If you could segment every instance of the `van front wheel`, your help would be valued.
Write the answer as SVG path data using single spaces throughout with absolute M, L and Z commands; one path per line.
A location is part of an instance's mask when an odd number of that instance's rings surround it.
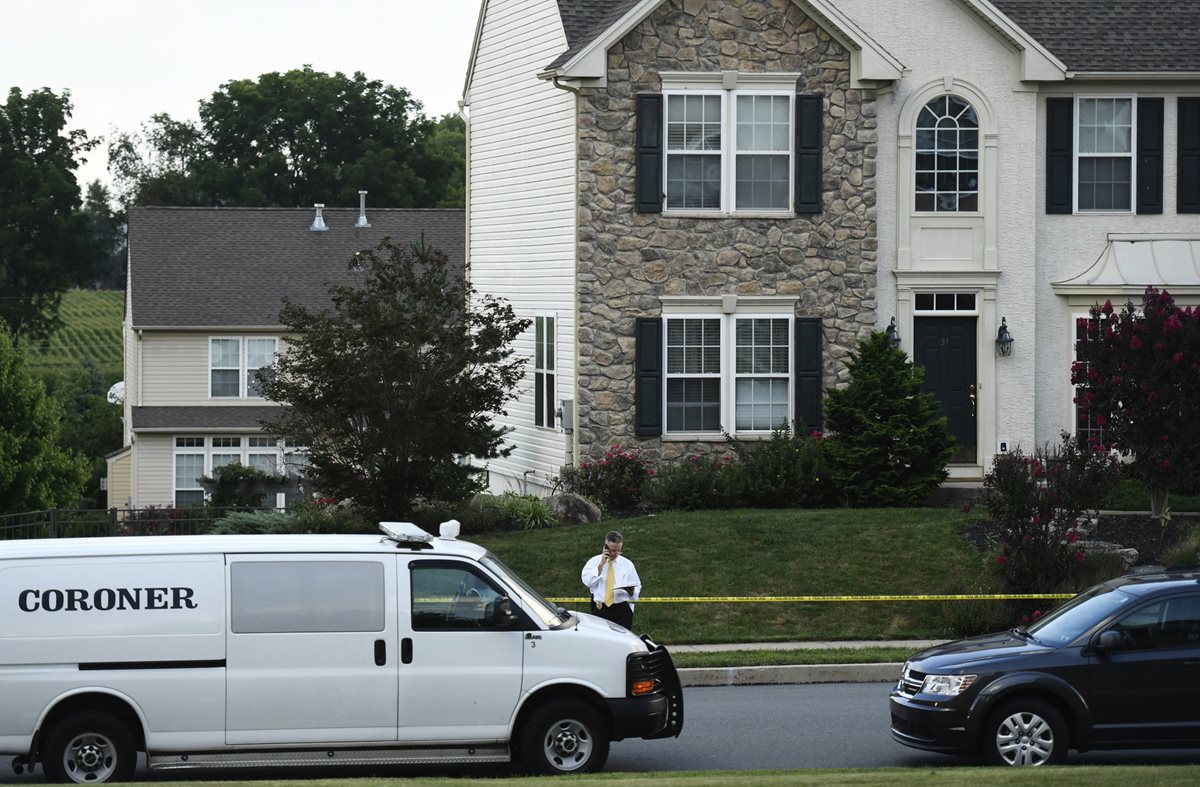
M 520 743 L 522 761 L 526 767 L 537 773 L 554 774 L 595 772 L 601 769 L 607 759 L 609 748 L 608 732 L 604 721 L 596 711 L 582 701 L 562 699 L 550 702 L 534 711 L 524 728 Z
M 136 761 L 133 739 L 125 725 L 106 713 L 88 712 L 69 717 L 61 721 L 51 730 L 43 756 L 44 770 L 49 781 L 94 784 L 129 780 L 134 772 Z

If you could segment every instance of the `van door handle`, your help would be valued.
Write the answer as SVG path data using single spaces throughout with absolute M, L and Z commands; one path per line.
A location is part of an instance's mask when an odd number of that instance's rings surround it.
M 386 663 L 386 645 L 384 640 L 379 639 L 375 641 L 374 648 L 374 655 L 376 666 L 384 666 Z
M 405 664 L 411 664 L 413 657 L 413 643 L 411 638 L 403 638 L 401 641 L 401 661 Z

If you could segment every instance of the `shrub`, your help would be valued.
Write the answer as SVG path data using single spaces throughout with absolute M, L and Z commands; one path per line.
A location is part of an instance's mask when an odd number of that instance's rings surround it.
M 826 449 L 833 482 L 848 504 L 860 506 L 916 505 L 924 501 L 946 477 L 945 466 L 951 457 L 954 443 L 935 397 L 922 391 L 923 369 L 913 364 L 902 350 L 892 347 L 885 333 L 876 333 L 859 343 L 848 364 L 851 380 L 846 389 L 826 391 L 827 427 L 833 434 Z
M 270 474 L 256 468 L 244 466 L 237 461 L 214 468 L 212 477 L 202 477 L 199 482 L 210 494 L 210 505 L 216 508 L 253 508 L 264 507 L 264 496 L 289 484 L 287 477 Z
M 257 511 L 253 512 L 231 512 L 215 522 L 208 532 L 214 535 L 271 534 L 288 534 L 294 532 L 292 528 L 293 517 L 289 514 L 269 511 Z
M 379 532 L 378 523 L 371 521 L 362 511 L 350 506 L 323 505 L 313 502 L 299 504 L 292 512 L 291 533 L 320 533 L 324 534 L 357 533 L 374 534 Z
M 772 432 L 770 440 L 747 444 L 725 435 L 735 459 L 730 469 L 735 477 L 731 484 L 736 491 L 739 504 L 744 506 L 774 508 L 816 506 L 828 501 L 832 495 L 824 450 L 825 442 L 820 432 L 804 433 L 798 424 L 795 429 L 786 422 Z
M 646 500 L 656 508 L 663 510 L 702 510 L 734 507 L 740 504 L 739 484 L 741 479 L 735 471 L 729 457 L 691 455 L 684 459 L 660 464 L 653 481 L 646 489 Z
M 653 475 L 650 462 L 639 449 L 626 450 L 614 445 L 609 448 L 601 460 L 582 460 L 577 467 L 563 467 L 560 482 L 564 490 L 585 497 L 599 505 L 606 512 L 632 509 L 642 500 L 643 488 Z
M 1166 552 L 1164 556 L 1164 562 L 1168 565 L 1200 565 L 1200 527 L 1190 529 L 1180 542 Z
M 995 561 L 1010 591 L 1020 593 L 1050 591 L 1060 588 L 1071 575 L 1076 564 L 1084 561 L 1084 552 L 1075 545 L 1078 539 L 1077 524 L 1084 514 L 1095 515 L 1119 477 L 1117 461 L 1107 453 L 1081 448 L 1069 434 L 1063 433 L 1060 447 L 1044 447 L 1028 457 L 1019 450 L 996 456 L 984 483 L 983 501 L 991 516 L 1001 528 L 1001 541 Z

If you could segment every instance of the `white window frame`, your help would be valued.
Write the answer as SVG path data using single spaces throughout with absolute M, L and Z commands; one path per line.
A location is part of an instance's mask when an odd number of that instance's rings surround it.
M 951 91 L 937 94 L 925 101 L 917 112 L 912 131 L 912 166 L 911 171 L 912 215 L 924 218 L 941 216 L 946 217 L 954 216 L 973 217 L 982 215 L 984 195 L 983 188 L 984 146 L 984 134 L 979 110 L 974 102 L 959 93 Z M 936 206 L 936 172 L 935 167 L 935 210 L 922 210 L 917 208 L 917 195 L 924 193 L 917 190 L 917 177 L 920 170 L 918 159 L 923 153 L 919 146 L 919 132 L 922 114 L 927 106 L 935 101 L 946 97 L 956 98 L 966 103 L 975 116 L 976 122 L 976 170 L 976 190 L 965 192 L 958 188 L 955 192 L 959 200 L 966 194 L 974 194 L 976 198 L 976 208 L 972 210 L 957 209 L 953 211 L 938 210 Z M 960 157 L 964 148 L 960 145 L 956 150 L 956 158 Z M 956 181 L 963 171 L 955 168 Z M 958 131 L 961 139 L 962 126 L 958 126 Z
M 203 475 L 211 477 L 214 470 L 213 460 L 215 456 L 237 455 L 237 462 L 249 468 L 251 455 L 271 455 L 274 461 L 274 471 L 276 475 L 287 474 L 287 459 L 294 454 L 307 455 L 307 450 L 261 434 L 231 433 L 221 433 L 209 435 L 185 434 L 172 435 L 172 505 L 178 507 L 175 494 L 179 491 L 202 491 L 202 487 L 181 489 L 178 485 L 176 457 L 183 455 L 202 456 Z M 238 446 L 217 445 L 217 441 L 225 441 L 230 438 L 238 440 Z M 284 492 L 276 494 L 276 507 L 283 507 Z M 180 440 L 199 441 L 199 445 L 179 445 Z M 204 491 L 204 501 L 210 500 L 210 495 Z
M 558 364 L 557 342 L 559 329 L 559 320 L 556 312 L 536 312 L 533 317 L 534 321 L 533 329 L 534 351 L 532 362 L 532 368 L 534 392 L 532 404 L 534 411 L 534 426 L 538 429 L 558 431 L 558 422 L 556 417 L 552 423 L 538 423 L 537 400 L 538 374 L 543 376 L 543 382 L 548 382 L 543 391 L 543 416 L 547 411 L 553 414 L 556 409 L 557 398 Z M 552 338 L 548 341 L 543 341 L 540 348 L 538 341 L 538 326 L 541 322 L 544 338 L 547 319 L 553 322 Z M 538 364 L 539 350 L 543 352 L 542 365 Z M 552 359 L 548 368 L 545 362 L 548 356 Z M 550 381 L 545 380 L 546 375 L 551 377 Z
M 663 101 L 661 125 L 663 137 L 663 157 L 661 175 L 664 193 L 663 214 L 670 216 L 686 216 L 795 217 L 795 164 L 796 84 L 800 74 L 779 73 L 759 74 L 743 74 L 732 72 L 705 74 L 664 72 L 661 76 Z M 721 97 L 721 191 L 719 208 L 669 207 L 668 164 L 672 155 L 692 155 L 685 150 L 672 154 L 667 145 L 669 108 L 671 97 L 715 95 Z M 789 98 L 788 121 L 788 201 L 785 209 L 737 209 L 736 204 L 736 174 L 739 155 L 782 155 L 782 152 L 738 152 L 736 144 L 737 126 L 737 100 L 738 96 L 785 96 Z M 712 153 L 696 153 L 695 155 L 718 156 Z
M 1073 97 L 1072 162 L 1072 175 L 1073 213 L 1079 215 L 1132 215 L 1136 213 L 1137 205 L 1137 152 L 1138 148 L 1137 129 L 1137 111 L 1138 107 L 1137 94 L 1133 93 L 1124 94 L 1077 94 Z M 1093 153 L 1081 154 L 1079 146 L 1079 136 L 1082 101 L 1097 99 L 1129 100 L 1131 107 L 1131 124 L 1130 151 L 1125 154 L 1099 154 Z M 1080 209 L 1079 204 L 1079 163 L 1081 158 L 1095 159 L 1104 158 L 1127 158 L 1130 162 L 1130 178 L 1129 209 Z
M 260 400 L 264 398 L 251 392 L 248 378 L 248 346 L 250 340 L 271 340 L 274 344 L 273 358 L 279 355 L 280 341 L 279 336 L 265 335 L 210 335 L 208 339 L 208 368 L 207 372 L 208 396 L 210 400 L 230 401 L 242 399 L 255 399 Z M 213 394 L 212 372 L 219 369 L 213 368 L 213 342 L 220 340 L 238 340 L 238 351 L 239 363 L 238 368 L 239 392 L 237 396 L 217 396 Z M 218 367 L 225 370 L 232 370 L 234 367 Z
M 738 379 L 747 377 L 783 379 L 783 374 L 737 374 L 736 369 L 736 324 L 739 319 L 787 319 L 788 373 L 787 420 L 795 421 L 796 376 L 795 371 L 795 298 L 770 296 L 682 298 L 683 303 L 673 304 L 670 296 L 664 296 L 662 342 L 663 376 L 661 422 L 663 426 L 663 439 L 670 441 L 700 440 L 707 441 L 722 439 L 722 430 L 733 436 L 748 438 L 768 437 L 772 430 L 736 430 L 736 389 Z M 668 321 L 682 319 L 717 319 L 721 320 L 720 373 L 695 374 L 673 373 L 668 372 L 667 351 Z M 721 380 L 721 431 L 669 431 L 667 427 L 667 380 L 673 378 L 703 378 Z

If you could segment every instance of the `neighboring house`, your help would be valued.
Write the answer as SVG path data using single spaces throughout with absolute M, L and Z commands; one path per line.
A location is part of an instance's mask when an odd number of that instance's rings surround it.
M 124 328 L 125 355 L 124 448 L 109 457 L 109 507 L 192 506 L 205 500 L 197 479 L 232 461 L 270 471 L 296 473 L 304 447 L 287 445 L 263 433 L 260 424 L 278 405 L 259 398 L 254 379 L 257 369 L 270 365 L 287 340 L 278 316 L 283 299 L 314 309 L 330 306 L 327 284 L 353 282 L 350 263 L 356 252 L 374 247 L 386 236 L 401 244 L 421 239 L 447 254 L 453 266 L 463 265 L 463 210 L 324 209 L 325 231 L 314 231 L 314 209 L 172 208 L 132 208 L 129 217 L 129 261 Z M 365 214 L 367 226 L 356 226 Z
M 951 477 L 979 478 L 997 451 L 1049 442 L 1076 426 L 1069 381 L 1077 318 L 1096 300 L 1136 298 L 1147 283 L 1164 286 L 1186 299 L 1200 298 L 1200 175 L 1200 6 L 1188 0 L 1123 2 L 991 0 L 484 0 L 467 79 L 469 264 L 475 287 L 507 298 L 535 325 L 516 349 L 533 362 L 521 398 L 501 421 L 511 428 L 512 456 L 490 464 L 493 487 L 547 486 L 562 464 L 601 456 L 609 444 L 640 447 L 656 458 L 721 449 L 723 431 L 753 440 L 787 417 L 820 428 L 822 390 L 846 382 L 846 356 L 866 333 L 896 323 L 900 344 L 921 364 L 959 442 Z M 995 339 L 1004 320 L 1016 341 L 1003 356 Z

